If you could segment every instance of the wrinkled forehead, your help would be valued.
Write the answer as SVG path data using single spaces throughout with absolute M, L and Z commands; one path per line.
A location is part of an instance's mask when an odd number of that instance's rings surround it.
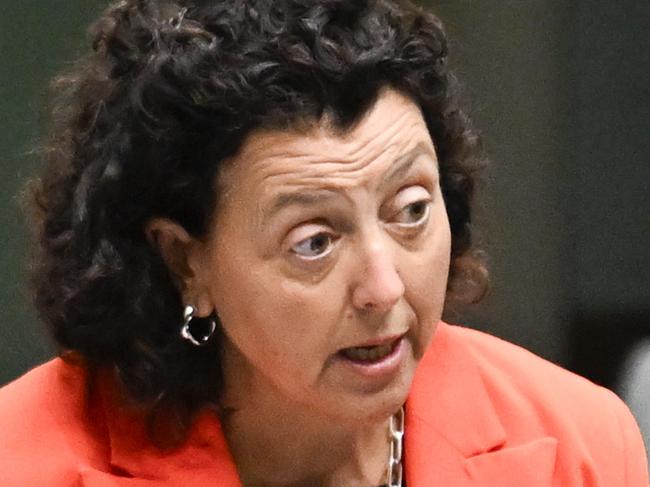
M 289 130 L 259 130 L 249 135 L 236 156 L 226 162 L 219 179 L 220 187 L 227 192 L 229 188 L 246 186 L 249 191 L 281 180 L 284 184 L 318 182 L 318 178 L 334 177 L 336 183 L 353 186 L 361 181 L 361 177 L 371 168 L 389 165 L 405 154 L 413 151 L 428 152 L 435 160 L 435 150 L 419 107 L 409 98 L 393 90 L 384 90 L 373 105 L 355 125 L 346 130 L 342 130 L 334 125 L 331 118 L 325 117 L 320 121 L 304 122 Z

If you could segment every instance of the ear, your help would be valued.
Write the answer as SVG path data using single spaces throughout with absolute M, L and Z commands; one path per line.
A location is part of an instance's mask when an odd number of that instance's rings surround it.
M 189 234 L 181 225 L 167 218 L 154 218 L 147 222 L 144 231 L 150 244 L 161 256 L 172 277 L 177 288 L 181 294 L 184 303 L 196 306 L 199 316 L 206 316 L 213 312 L 213 307 L 207 298 L 208 295 L 202 287 L 200 280 L 203 256 L 203 243 Z

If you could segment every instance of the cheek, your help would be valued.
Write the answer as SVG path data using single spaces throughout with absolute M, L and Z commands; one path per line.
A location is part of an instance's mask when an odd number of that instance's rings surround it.
M 428 245 L 419 252 L 410 254 L 404 269 L 405 288 L 407 293 L 406 297 L 416 315 L 419 326 L 418 333 L 424 349 L 428 343 L 437 323 L 441 318 L 445 300 L 449 269 L 451 245 L 450 236 L 447 226 L 442 225 Z
M 224 281 L 229 284 L 224 289 L 215 291 L 213 297 L 226 334 L 241 352 L 260 367 L 273 363 L 288 367 L 300 367 L 305 370 L 315 367 L 330 350 L 327 346 L 332 312 L 327 306 L 332 302 L 320 293 L 283 279 L 268 263 L 255 265 L 250 261 L 246 267 L 231 266 L 222 273 Z
M 405 287 L 408 291 L 408 298 L 420 320 L 437 322 L 440 318 L 445 297 L 449 263 L 448 257 L 441 255 L 435 255 L 412 259 L 405 280 Z

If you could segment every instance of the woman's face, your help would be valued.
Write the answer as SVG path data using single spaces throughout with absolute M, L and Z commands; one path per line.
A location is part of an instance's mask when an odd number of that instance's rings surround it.
M 442 311 L 450 258 L 450 229 L 440 188 L 435 150 L 418 107 L 406 97 L 387 89 L 362 121 L 344 136 L 336 135 L 324 123 L 302 132 L 260 132 L 253 134 L 220 176 L 219 185 L 224 191 L 208 238 L 201 242 L 195 275 L 202 302 L 209 302 L 219 316 L 225 335 L 224 363 L 227 387 L 233 384 L 341 420 L 388 416 L 405 401 L 418 362 L 430 341 Z

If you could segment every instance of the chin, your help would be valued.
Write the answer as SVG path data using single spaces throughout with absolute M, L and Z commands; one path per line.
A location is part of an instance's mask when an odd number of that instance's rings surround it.
M 369 404 L 366 401 L 367 407 L 357 411 L 357 416 L 349 418 L 357 424 L 372 424 L 385 421 L 397 412 L 406 402 L 408 395 L 408 390 L 404 393 L 387 395 L 387 397 L 377 398 L 377 400 Z
M 346 416 L 346 419 L 357 424 L 362 423 L 366 424 L 384 421 L 398 411 L 407 402 L 415 369 L 414 366 L 412 369 L 404 371 L 397 380 L 379 391 L 355 397 L 348 398 L 339 404 L 346 404 L 347 408 L 340 412 Z

